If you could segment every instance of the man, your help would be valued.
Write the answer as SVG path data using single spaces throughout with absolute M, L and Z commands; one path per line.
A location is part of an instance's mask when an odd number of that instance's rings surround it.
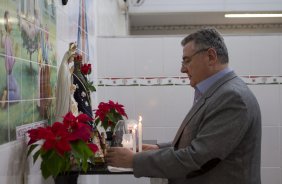
M 110 148 L 107 157 L 109 165 L 121 167 L 132 167 L 135 177 L 152 177 L 167 178 L 170 184 L 261 184 L 260 173 L 261 131 L 261 120 L 260 109 L 256 99 L 245 83 L 228 67 L 228 53 L 222 36 L 213 28 L 205 28 L 189 35 L 182 40 L 183 52 L 183 58 L 181 72 L 186 73 L 190 80 L 190 84 L 195 90 L 195 99 L 194 104 L 183 121 L 174 139 L 171 144 L 149 145 L 144 145 L 144 150 L 151 150 L 135 154 L 124 148 Z

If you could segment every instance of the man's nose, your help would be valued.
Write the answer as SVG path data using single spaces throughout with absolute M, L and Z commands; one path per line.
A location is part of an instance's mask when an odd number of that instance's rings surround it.
M 181 68 L 181 73 L 186 73 L 187 72 L 187 68 L 186 67 L 182 65 Z

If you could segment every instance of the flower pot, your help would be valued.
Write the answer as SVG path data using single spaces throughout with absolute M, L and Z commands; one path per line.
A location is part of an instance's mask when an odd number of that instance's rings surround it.
M 54 179 L 55 184 L 77 184 L 77 180 L 79 175 L 77 174 L 67 174 L 65 175 L 59 175 L 56 177 Z

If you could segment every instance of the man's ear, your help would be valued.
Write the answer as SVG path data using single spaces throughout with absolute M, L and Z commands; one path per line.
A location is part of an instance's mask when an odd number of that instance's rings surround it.
M 207 52 L 208 54 L 209 60 L 209 64 L 214 65 L 217 61 L 218 59 L 216 50 L 214 48 L 210 48 L 210 50 L 209 48 Z

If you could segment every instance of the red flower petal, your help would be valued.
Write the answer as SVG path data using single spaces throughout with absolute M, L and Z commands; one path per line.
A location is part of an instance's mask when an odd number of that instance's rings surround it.
M 69 135 L 68 140 L 73 141 L 81 139 L 82 140 L 86 142 L 90 139 L 91 133 L 91 127 L 89 125 L 82 123 L 78 123 L 78 128 Z
M 97 145 L 95 144 L 90 143 L 89 145 L 88 143 L 88 146 L 91 150 L 93 153 L 97 152 L 99 149 Z
M 56 141 L 55 146 L 56 151 L 61 155 L 63 156 L 65 152 L 67 152 L 71 150 L 71 148 L 70 144 L 67 140 L 63 139 L 59 141 Z
M 77 116 L 77 118 L 78 122 L 85 123 L 86 123 L 93 120 L 93 119 L 88 116 L 89 115 L 83 114 L 81 114 Z

